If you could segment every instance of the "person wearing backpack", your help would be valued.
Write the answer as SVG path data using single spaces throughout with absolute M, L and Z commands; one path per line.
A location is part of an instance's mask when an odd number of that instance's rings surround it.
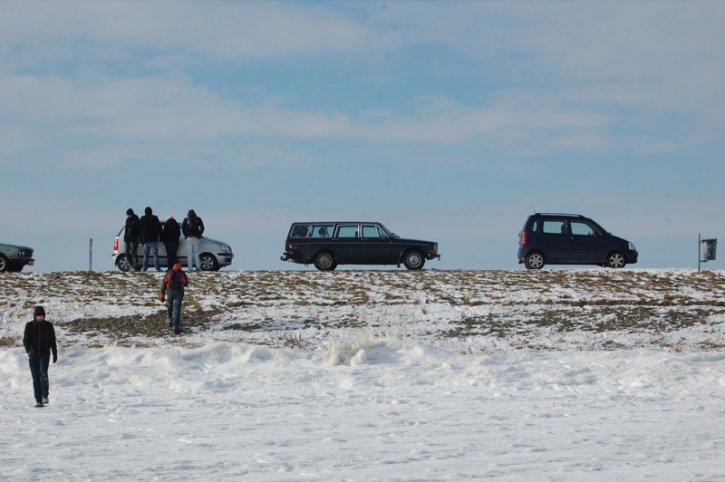
M 199 252 L 200 239 L 202 236 L 205 228 L 201 218 L 200 218 L 192 208 L 188 213 L 187 217 L 183 220 L 182 227 L 182 231 L 187 241 L 187 269 L 191 271 L 195 263 L 197 271 L 201 269 L 200 265 Z
M 162 281 L 160 296 L 160 300 L 166 304 L 168 310 L 167 319 L 170 327 L 173 327 L 176 334 L 180 333 L 181 329 L 181 309 L 184 296 L 184 288 L 189 285 L 189 280 L 187 275 L 183 272 L 181 263 L 175 263 L 170 271 L 166 273 Z
M 43 306 L 36 306 L 34 310 L 34 320 L 27 323 L 24 330 L 23 343 L 29 358 L 29 364 L 33 381 L 34 393 L 36 401 L 36 407 L 42 407 L 48 403 L 49 391 L 49 385 L 48 370 L 51 353 L 53 363 L 57 363 L 57 348 L 56 337 L 53 325 L 45 319 L 45 311 Z

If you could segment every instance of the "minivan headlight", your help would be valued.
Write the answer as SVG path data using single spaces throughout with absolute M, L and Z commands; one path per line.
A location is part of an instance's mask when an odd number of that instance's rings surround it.
M 628 244 L 629 250 L 634 251 L 636 251 L 636 247 L 635 246 L 632 242 L 628 242 Z
M 221 244 L 219 248 L 220 252 L 222 252 L 231 253 L 231 248 L 230 246 L 225 244 Z

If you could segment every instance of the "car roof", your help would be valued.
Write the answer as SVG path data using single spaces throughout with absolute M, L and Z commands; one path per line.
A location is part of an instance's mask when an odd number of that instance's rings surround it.
M 311 221 L 309 222 L 294 222 L 293 225 L 299 225 L 320 224 L 382 224 L 378 221 Z
M 550 216 L 563 217 L 580 218 L 589 219 L 584 216 L 580 214 L 560 213 L 536 213 L 531 216 Z

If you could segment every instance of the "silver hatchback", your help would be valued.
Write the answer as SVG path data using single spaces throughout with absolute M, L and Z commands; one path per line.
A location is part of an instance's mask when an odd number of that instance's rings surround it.
M 226 243 L 205 237 L 200 238 L 200 252 L 199 256 L 200 264 L 200 269 L 204 271 L 216 271 L 223 267 L 229 266 L 232 262 L 233 254 L 231 247 Z M 114 265 L 124 272 L 130 271 L 132 267 L 125 255 L 125 242 L 123 241 L 125 229 L 123 226 L 115 238 L 113 248 L 113 253 L 112 257 Z M 177 253 L 177 260 L 184 266 L 188 266 L 187 251 L 187 244 L 186 239 L 182 236 L 179 241 L 179 245 Z M 168 265 L 166 249 L 163 242 L 159 241 L 158 246 L 159 259 L 162 266 Z M 137 258 L 140 262 L 143 258 L 143 244 L 139 244 L 139 248 L 137 251 Z

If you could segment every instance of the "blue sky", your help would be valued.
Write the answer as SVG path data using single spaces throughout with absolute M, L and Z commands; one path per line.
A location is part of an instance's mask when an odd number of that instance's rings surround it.
M 34 247 L 37 271 L 76 270 L 88 267 L 88 240 L 94 239 L 94 269 L 111 269 L 112 243 L 129 207 L 140 213 L 148 205 L 164 219 L 171 213 L 179 219 L 192 207 L 205 221 L 208 236 L 230 243 L 236 255 L 232 269 L 287 269 L 297 267 L 279 260 L 288 226 L 295 220 L 377 219 L 402 236 L 439 241 L 442 259 L 427 266 L 442 269 L 505 269 L 517 267 L 515 238 L 531 211 L 580 213 L 593 217 L 607 229 L 637 244 L 641 267 L 696 267 L 698 234 L 724 239 L 725 111 L 725 3 L 721 2 L 22 2 L 0 2 L 0 168 L 2 172 L 0 240 Z

